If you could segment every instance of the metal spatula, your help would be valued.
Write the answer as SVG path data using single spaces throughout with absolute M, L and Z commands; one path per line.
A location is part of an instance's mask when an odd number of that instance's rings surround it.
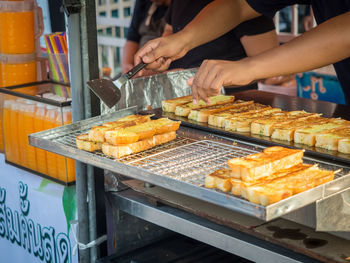
M 146 64 L 142 62 L 141 62 L 129 71 L 128 72 L 124 74 L 115 81 L 115 85 L 111 80 L 105 79 L 97 79 L 89 81 L 87 83 L 89 87 L 96 95 L 98 97 L 110 108 L 114 106 L 120 99 L 121 98 L 121 94 L 120 90 L 125 83 L 136 74 L 146 66 Z

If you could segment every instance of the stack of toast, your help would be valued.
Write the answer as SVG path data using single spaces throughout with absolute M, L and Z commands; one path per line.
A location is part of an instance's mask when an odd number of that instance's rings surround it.
M 265 206 L 279 201 L 293 195 L 333 180 L 335 172 L 321 169 L 315 165 L 303 164 L 302 158 L 303 156 L 303 150 L 289 149 L 278 146 L 266 148 L 262 153 L 253 154 L 242 158 L 235 158 L 228 160 L 229 169 L 222 169 L 214 172 L 206 176 L 205 181 L 205 187 L 210 188 L 216 188 L 225 192 L 229 191 L 233 194 L 244 198 L 251 202 Z
M 129 115 L 113 122 L 105 123 L 100 126 L 96 126 L 91 129 L 88 134 L 79 135 L 76 139 L 76 144 L 79 149 L 91 152 L 101 150 L 105 154 L 113 157 L 118 158 L 149 149 L 153 147 L 170 141 L 176 139 L 176 131 L 180 127 L 180 122 L 176 121 L 172 121 L 166 118 L 162 118 L 155 120 L 150 119 L 151 115 Z
M 310 113 L 303 111 L 283 111 L 278 108 L 274 108 L 251 101 L 235 100 L 233 96 L 228 96 L 220 95 L 211 98 L 211 104 L 207 105 L 202 101 L 198 104 L 193 104 L 191 96 L 182 97 L 170 100 L 162 101 L 162 107 L 163 111 L 172 112 L 179 116 L 186 117 L 191 120 L 204 123 L 230 131 L 241 132 L 248 132 L 254 134 L 271 137 L 273 139 L 292 142 L 334 150 L 344 153 L 350 154 L 350 122 L 339 118 L 325 118 L 316 113 Z

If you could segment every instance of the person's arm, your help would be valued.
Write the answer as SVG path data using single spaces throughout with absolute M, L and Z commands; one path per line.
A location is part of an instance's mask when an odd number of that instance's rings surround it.
M 254 56 L 259 54 L 272 48 L 274 48 L 278 46 L 279 45 L 277 37 L 275 30 L 273 30 L 262 34 L 249 36 L 244 36 L 240 38 L 240 40 L 247 56 Z
M 173 34 L 173 29 L 171 25 L 167 24 L 166 24 L 164 28 L 164 30 L 162 34 L 162 37 L 165 37 Z
M 138 43 L 133 41 L 127 40 L 123 48 L 122 61 L 122 73 L 125 73 L 132 69 L 134 65 L 134 56 L 139 48 L 139 44 Z
M 239 85 L 246 85 L 255 80 L 281 75 L 287 75 L 310 70 L 334 63 L 344 59 L 350 56 L 350 11 L 329 20 L 289 42 L 276 48 L 271 49 L 258 55 L 253 57 L 249 57 L 237 62 L 212 60 L 204 61 L 201 66 L 194 79 L 190 79 L 188 83 L 192 88 L 194 100 L 203 99 L 208 101 L 208 96 L 217 95 L 220 91 L 222 86 Z
M 144 47 L 139 50 L 135 56 L 135 64 L 143 61 L 150 64 L 146 68 L 162 71 L 167 69 L 171 62 L 184 56 L 189 50 L 208 42 L 226 33 L 242 22 L 259 16 L 259 14 L 250 7 L 245 0 L 216 0 L 208 5 L 181 31 L 166 37 L 159 38 L 149 41 Z

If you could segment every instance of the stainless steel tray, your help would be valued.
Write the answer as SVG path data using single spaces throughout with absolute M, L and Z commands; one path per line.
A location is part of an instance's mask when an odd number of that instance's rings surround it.
M 124 175 L 147 182 L 233 210 L 259 218 L 267 221 L 281 216 L 285 214 L 350 187 L 350 167 L 308 158 L 304 158 L 304 163 L 318 163 L 324 169 L 341 170 L 333 181 L 293 196 L 271 205 L 265 207 L 251 203 L 246 200 L 218 190 L 207 189 L 203 186 L 205 175 L 217 169 L 227 167 L 227 160 L 234 157 L 243 156 L 263 150 L 266 147 L 211 134 L 207 132 L 181 126 L 177 132 L 178 136 L 176 140 L 149 150 L 120 159 L 109 157 L 100 152 L 91 153 L 77 149 L 75 145 L 76 136 L 85 133 L 92 127 L 136 112 L 136 108 L 130 108 L 116 112 L 30 135 L 29 140 L 31 145 L 105 169 Z

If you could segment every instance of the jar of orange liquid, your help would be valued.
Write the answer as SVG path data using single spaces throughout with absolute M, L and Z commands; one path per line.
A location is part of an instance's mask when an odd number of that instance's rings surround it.
M 37 169 L 35 147 L 29 145 L 29 141 L 28 136 L 33 133 L 34 133 L 34 116 L 36 109 L 36 104 L 35 102 L 30 100 L 26 100 L 25 102 L 24 113 L 24 122 L 25 146 L 26 164 L 29 169 L 36 171 Z
M 67 164 L 67 170 L 68 178 L 68 182 L 72 182 L 75 181 L 75 162 L 74 160 L 70 158 L 66 158 Z M 63 108 L 63 121 L 64 125 L 72 123 L 72 110 L 71 106 L 69 106 Z
M 34 132 L 39 132 L 44 130 L 44 125 L 46 113 L 46 105 L 42 103 L 37 103 L 36 106 L 36 111 L 34 117 Z M 36 157 L 36 161 L 37 171 L 41 173 L 46 175 L 48 174 L 47 167 L 47 162 L 46 151 L 43 150 L 38 148 L 35 148 Z
M 0 1 L 0 53 L 7 54 L 26 54 L 35 52 L 35 36 L 34 13 L 34 2 L 22 1 Z
M 11 117 L 11 105 L 16 101 L 12 100 L 5 100 L 3 106 L 3 135 L 5 147 L 6 155 L 7 160 L 13 162 L 14 158 L 13 153 L 12 154 L 13 147 L 11 139 L 11 127 L 10 123 Z
M 19 164 L 25 167 L 29 167 L 27 166 L 26 145 L 26 139 L 25 124 L 25 120 L 26 100 L 21 98 L 16 100 L 18 105 L 18 117 L 17 121 L 18 137 L 18 144 L 19 160 Z
M 37 66 L 35 54 L 10 55 L 6 54 L 0 54 L 0 70 L 1 74 L 0 83 L 0 87 L 6 87 L 23 84 L 29 83 L 37 81 Z M 37 95 L 37 86 L 32 86 L 32 87 L 16 89 L 15 91 L 31 95 Z
M 4 127 L 9 130 L 10 135 L 9 138 L 9 144 L 11 148 L 11 159 L 9 159 L 7 155 L 7 151 L 5 152 L 6 156 L 6 159 L 11 162 L 18 164 L 20 164 L 19 147 L 19 137 L 18 122 L 19 108 L 20 102 L 13 100 L 10 106 L 11 108 L 10 115 L 10 121 L 8 126 L 7 123 Z M 8 140 L 6 137 L 6 141 Z
M 46 111 L 44 125 L 44 130 L 51 129 L 55 127 L 56 127 L 56 122 L 58 107 L 51 105 L 47 105 L 46 107 Z M 51 152 L 46 152 L 47 161 L 47 165 L 48 175 L 54 178 L 58 178 L 57 159 L 57 155 Z

